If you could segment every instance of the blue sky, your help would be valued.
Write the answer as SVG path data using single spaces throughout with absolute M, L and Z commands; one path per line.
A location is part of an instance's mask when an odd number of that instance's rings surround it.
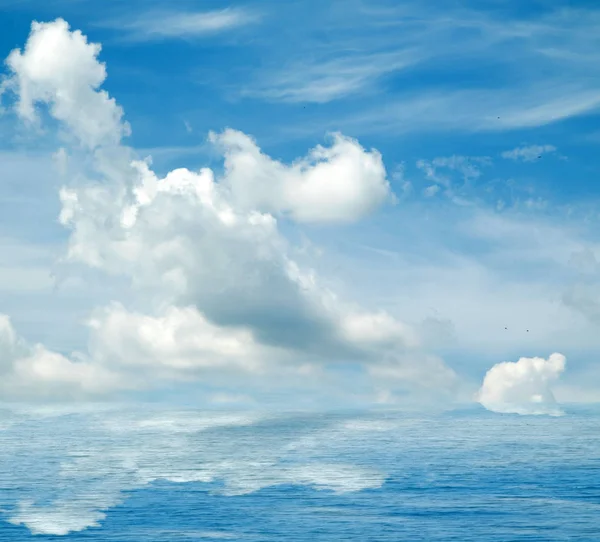
M 390 397 L 417 405 L 441 397 L 448 402 L 471 401 L 488 369 L 500 362 L 563 353 L 568 367 L 554 391 L 561 401 L 597 401 L 600 300 L 597 194 L 600 96 L 599 40 L 600 12 L 591 2 L 473 3 L 347 2 L 139 2 L 95 4 L 87 1 L 1 2 L 0 52 L 5 59 L 16 47 L 24 52 L 33 21 L 52 23 L 59 17 L 102 48 L 87 60 L 54 49 L 52 40 L 41 44 L 57 67 L 45 80 L 33 67 L 5 65 L 0 166 L 0 236 L 5 257 L 1 266 L 0 308 L 29 347 L 26 354 L 3 354 L 24 398 L 34 386 L 16 368 L 37 341 L 64 358 L 69 375 L 79 363 L 103 366 L 108 380 L 123 379 L 121 360 L 157 356 L 151 371 L 161 374 L 166 347 L 139 337 L 147 316 L 161 329 L 167 311 L 192 307 L 198 313 L 168 313 L 195 338 L 195 325 L 217 326 L 210 333 L 240 332 L 270 369 L 228 366 L 179 353 L 159 386 L 149 375 L 124 392 L 130 396 L 170 397 L 173 389 L 202 400 L 215 394 L 257 402 L 293 392 L 299 403 L 385 404 Z M 152 229 L 133 232 L 141 256 L 137 267 L 122 254 L 110 226 L 115 210 L 102 207 L 86 191 L 90 181 L 108 185 L 134 173 L 119 164 L 150 155 L 157 178 L 179 168 L 209 168 L 233 198 L 229 203 L 237 214 L 257 210 L 276 219 L 276 237 L 263 247 L 274 269 L 249 250 L 248 231 L 240 231 L 229 249 L 230 236 L 196 244 L 196 232 L 208 229 L 174 201 L 145 218 Z M 355 157 L 322 174 L 321 184 L 337 178 L 343 192 L 304 193 L 307 200 L 275 200 L 273 182 L 302 182 L 295 172 L 258 158 L 239 133 L 251 135 L 262 155 L 293 165 L 318 145 L 335 146 L 336 131 L 356 142 L 339 151 Z M 102 88 L 124 111 L 116 130 L 132 133 L 111 143 L 86 144 L 80 136 L 93 137 L 85 118 L 100 120 L 89 107 Z M 149 276 L 166 263 L 141 259 L 183 238 L 198 260 L 177 256 L 187 287 L 165 292 L 165 275 Z M 351 345 L 329 338 L 339 332 L 318 312 L 331 310 L 344 330 L 347 306 L 366 319 Z M 68 375 L 48 382 L 30 367 L 33 379 L 53 397 L 74 385 L 73 397 L 87 398 L 90 388 Z M 58 199 L 61 185 L 87 201 L 66 228 L 57 219 L 70 202 Z M 319 310 L 297 291 L 313 272 L 318 279 Z M 28 87 L 37 111 L 37 125 L 17 108 Z M 108 74 L 91 87 L 72 82 L 92 78 L 100 61 Z M 419 338 L 419 347 L 408 346 L 400 328 L 406 324 Z M 292 260 L 304 278 L 277 274 Z M 91 330 L 82 324 L 103 309 L 102 324 Z M 389 335 L 365 338 L 363 329 L 372 325 Z M 72 90 L 64 114 L 51 107 Z M 158 223 L 168 212 L 168 238 Z M 225 265 L 204 276 L 209 262 Z M 308 172 L 314 156 L 297 167 Z M 320 298 L 335 294 L 335 307 Z M 379 177 L 378 155 L 386 173 Z M 375 319 L 384 310 L 389 322 Z M 109 310 L 117 302 L 124 312 Z

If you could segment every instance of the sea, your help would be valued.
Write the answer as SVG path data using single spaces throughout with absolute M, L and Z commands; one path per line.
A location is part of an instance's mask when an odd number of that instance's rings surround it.
M 600 541 L 600 408 L 565 406 L 566 415 L 558 417 L 498 414 L 475 408 L 425 414 L 399 411 L 351 412 L 219 412 L 151 407 L 43 408 L 6 406 L 0 410 L 0 541 L 188 542 L 193 541 L 481 541 Z

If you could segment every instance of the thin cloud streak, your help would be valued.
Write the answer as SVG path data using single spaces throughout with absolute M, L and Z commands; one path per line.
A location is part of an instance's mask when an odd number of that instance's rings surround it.
M 502 91 L 465 89 L 451 92 L 440 92 L 409 94 L 392 98 L 368 110 L 349 116 L 337 123 L 341 130 L 352 131 L 358 130 L 363 134 L 393 134 L 426 131 L 464 130 L 470 132 L 497 132 L 532 128 L 551 124 L 573 117 L 597 112 L 600 108 L 600 89 L 591 91 L 582 88 L 577 90 L 568 84 L 557 82 L 550 92 L 539 87 L 507 89 Z
M 600 11 L 575 9 L 547 10 L 524 20 L 504 10 L 484 12 L 472 9 L 454 9 L 428 12 L 418 5 L 389 6 L 384 3 L 366 6 L 363 2 L 352 2 L 352 8 L 334 2 L 332 7 L 309 23 L 310 32 L 302 25 L 286 34 L 285 40 L 265 56 L 264 67 L 243 85 L 240 95 L 273 102 L 322 104 L 338 101 L 351 102 L 353 114 L 336 118 L 336 129 L 359 128 L 369 133 L 404 132 L 415 130 L 464 129 L 471 131 L 500 131 L 538 127 L 573 117 L 593 113 L 600 108 L 600 72 L 597 61 Z M 271 46 L 282 38 L 277 32 L 264 44 Z
M 147 13 L 136 19 L 122 19 L 104 22 L 101 26 L 124 32 L 128 41 L 138 42 L 163 40 L 180 38 L 184 39 L 205 37 L 228 31 L 258 22 L 261 18 L 259 14 L 246 9 L 236 8 L 225 8 L 227 9 L 201 12 L 171 12 L 155 11 Z
M 411 67 L 420 61 L 418 52 L 410 50 L 390 53 L 377 53 L 361 55 L 350 55 L 343 58 L 324 62 L 316 60 L 302 60 L 291 65 L 288 70 L 267 78 L 262 85 L 254 89 L 250 88 L 242 91 L 241 95 L 291 103 L 311 102 L 316 103 L 326 103 L 336 99 L 358 93 L 368 88 L 374 88 L 380 77 Z
M 557 150 L 555 146 L 546 144 L 547 145 L 534 145 L 519 147 L 513 149 L 502 153 L 501 156 L 506 159 L 517 161 L 532 162 L 539 158 L 543 155 L 548 153 L 552 153 Z

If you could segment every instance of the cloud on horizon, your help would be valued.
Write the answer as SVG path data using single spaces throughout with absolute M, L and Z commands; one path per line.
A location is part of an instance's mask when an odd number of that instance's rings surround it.
M 487 372 L 478 395 L 478 401 L 487 409 L 494 412 L 527 415 L 544 415 L 559 416 L 565 414 L 557 404 L 551 389 L 551 384 L 556 381 L 565 368 L 566 359 L 564 355 L 555 352 L 548 359 L 538 358 L 521 358 L 516 362 L 506 362 L 498 363 Z

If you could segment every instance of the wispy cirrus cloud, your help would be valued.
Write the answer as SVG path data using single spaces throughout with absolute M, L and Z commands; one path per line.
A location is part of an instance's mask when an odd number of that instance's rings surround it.
M 600 110 L 600 90 L 591 90 L 574 86 L 563 80 L 548 82 L 549 87 L 544 89 L 536 83 L 531 88 L 475 89 L 463 88 L 445 92 L 438 90 L 406 93 L 385 97 L 380 104 L 371 106 L 338 121 L 336 125 L 345 130 L 371 134 L 395 134 L 412 132 L 462 130 L 472 132 L 499 132 L 533 128 L 547 125 L 574 117 L 593 113 Z
M 477 6 L 453 8 L 446 5 L 429 11 L 416 4 L 395 5 L 381 1 L 368 6 L 356 0 L 351 5 L 334 2 L 326 9 L 315 7 L 319 15 L 294 27 L 286 24 L 285 41 L 276 31 L 268 41 L 278 40 L 280 46 L 270 49 L 260 70 L 255 71 L 241 90 L 242 96 L 259 97 L 267 101 L 291 103 L 325 103 L 344 100 L 353 107 L 335 117 L 335 127 L 375 133 L 421 130 L 467 129 L 473 131 L 501 131 L 533 128 L 600 110 L 600 75 L 597 59 L 600 11 L 593 9 L 536 9 L 525 16 L 517 10 L 482 9 Z
M 150 11 L 136 18 L 125 17 L 102 22 L 101 26 L 113 29 L 123 33 L 128 41 L 142 42 L 181 38 L 186 39 L 203 37 L 228 31 L 258 22 L 261 18 L 258 13 L 247 9 L 230 7 L 221 10 L 203 11 Z
M 375 88 L 380 78 L 416 64 L 420 59 L 414 51 L 399 51 L 397 52 L 376 52 L 364 54 L 351 53 L 339 58 L 324 61 L 317 58 L 303 58 L 289 65 L 285 70 L 267 75 L 263 81 L 252 87 L 242 91 L 242 95 L 258 97 L 270 100 L 294 103 L 304 102 L 323 103 Z

